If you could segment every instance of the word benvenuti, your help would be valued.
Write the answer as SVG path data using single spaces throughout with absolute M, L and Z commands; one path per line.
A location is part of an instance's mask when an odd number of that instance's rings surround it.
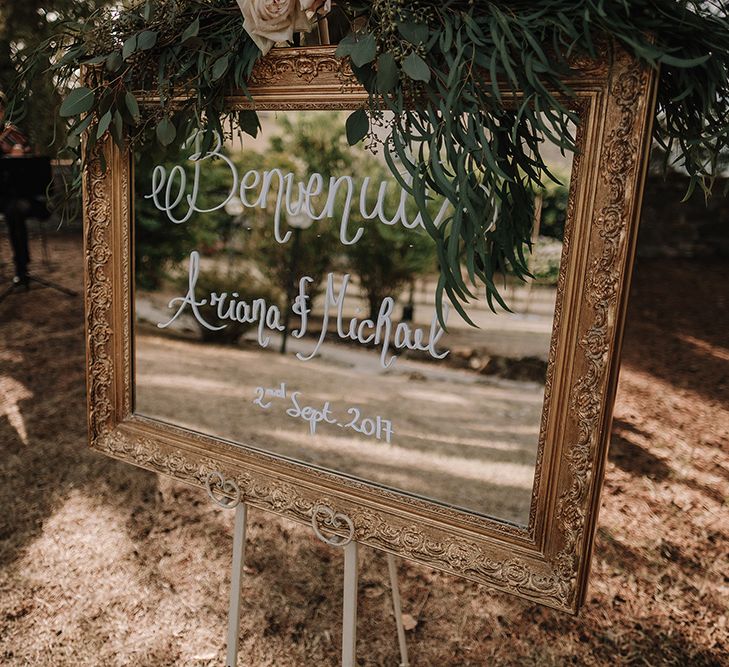
M 168 171 L 164 165 L 157 165 L 152 172 L 152 192 L 144 197 L 152 200 L 157 209 L 164 212 L 170 221 L 176 224 L 187 223 L 195 213 L 205 214 L 220 210 L 237 197 L 245 208 L 267 209 L 270 195 L 275 193 L 275 206 L 273 217 L 275 239 L 279 244 L 287 243 L 291 237 L 291 230 L 282 231 L 282 218 L 284 213 L 289 217 L 307 216 L 315 221 L 339 217 L 339 239 L 343 245 L 353 245 L 361 239 L 366 230 L 361 226 L 353 233 L 349 228 L 353 207 L 365 221 L 377 219 L 382 224 L 393 226 L 399 223 L 407 229 L 425 228 L 421 211 L 410 221 L 406 209 L 406 203 L 410 194 L 405 188 L 389 179 L 381 180 L 376 188 L 377 195 L 374 204 L 367 204 L 373 189 L 371 177 L 364 177 L 358 189 L 351 175 L 333 176 L 326 180 L 320 173 L 313 173 L 303 180 L 297 180 L 295 174 L 276 168 L 265 170 L 248 170 L 241 176 L 232 160 L 222 152 L 222 144 L 219 140 L 217 146 L 207 153 L 196 152 L 188 158 L 193 164 L 193 174 L 190 192 L 188 192 L 188 176 L 183 166 L 177 165 Z M 231 187 L 225 199 L 211 208 L 203 209 L 198 206 L 203 162 L 217 158 L 228 166 L 231 176 Z M 391 217 L 386 211 L 386 201 L 390 185 L 400 190 L 398 207 Z M 441 204 L 437 213 L 432 219 L 436 228 L 442 224 L 452 204 L 446 199 Z M 315 211 L 314 199 L 325 196 L 326 200 L 321 211 Z M 337 215 L 337 198 L 341 192 L 344 198 L 341 214 Z M 178 207 L 185 211 L 176 215 Z

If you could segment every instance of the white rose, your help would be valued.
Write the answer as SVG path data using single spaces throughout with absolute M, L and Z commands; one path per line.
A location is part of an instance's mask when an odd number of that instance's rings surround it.
M 311 30 L 312 25 L 300 5 L 298 0 L 237 0 L 244 18 L 244 28 L 265 56 L 275 43 L 292 40 L 294 32 Z
M 323 16 L 331 11 L 331 0 L 300 0 L 300 4 L 301 8 L 306 14 L 309 19 L 313 19 L 318 14 Z

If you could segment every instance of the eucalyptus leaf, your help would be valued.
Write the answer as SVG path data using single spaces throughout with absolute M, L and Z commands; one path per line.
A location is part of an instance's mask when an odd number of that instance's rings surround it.
M 139 119 L 140 115 L 140 110 L 138 102 L 136 98 L 132 92 L 127 91 L 124 99 L 126 108 L 133 119 L 135 119 L 135 123 Z
M 122 50 L 122 56 L 123 60 L 127 60 L 137 49 L 138 43 L 138 36 L 134 35 L 125 40 Z
M 64 100 L 60 108 L 59 114 L 63 117 L 70 117 L 79 115 L 88 112 L 94 107 L 95 96 L 93 91 L 86 87 L 82 87 L 72 90 Z
M 170 118 L 165 116 L 158 124 L 156 128 L 156 136 L 160 144 L 164 147 L 168 147 L 175 141 L 177 134 L 176 129 Z
M 417 54 L 413 52 L 404 59 L 402 64 L 403 70 L 410 78 L 416 81 L 429 82 L 431 75 L 430 70 L 426 62 Z
M 380 55 L 377 60 L 377 86 L 380 92 L 389 92 L 394 89 L 399 79 L 399 72 L 395 58 L 391 54 L 386 52 Z
M 228 69 L 230 61 L 230 56 L 226 54 L 217 59 L 214 63 L 212 69 L 212 81 L 216 81 L 222 77 Z
M 112 73 L 118 71 L 122 66 L 124 60 L 120 51 L 114 51 L 106 57 L 105 65 L 107 70 Z
M 115 110 L 113 114 L 112 122 L 111 126 L 112 136 L 116 144 L 119 148 L 123 148 L 124 138 L 124 126 L 123 119 L 119 110 Z
M 706 63 L 711 58 L 711 54 L 703 54 L 700 56 L 692 58 L 682 58 L 676 57 L 670 54 L 659 54 L 656 59 L 662 63 L 675 66 L 681 68 L 691 68 Z
M 83 63 L 85 64 L 83 65 L 87 65 L 91 66 L 100 64 L 106 61 L 106 57 L 105 55 L 101 55 L 91 58 Z
M 96 136 L 98 140 L 106 133 L 110 126 L 113 118 L 112 111 L 107 111 L 98 122 Z
M 355 33 L 348 33 L 339 43 L 336 49 L 335 53 L 336 57 L 343 58 L 351 55 L 353 49 L 357 43 L 357 39 Z
M 181 38 L 180 43 L 184 44 L 189 40 L 198 36 L 200 27 L 199 17 L 197 17 L 186 29 L 183 33 Z
M 155 46 L 157 42 L 158 36 L 157 31 L 149 30 L 144 30 L 138 35 L 137 40 L 137 49 L 143 51 L 149 50 Z
M 238 116 L 238 122 L 241 130 L 253 137 L 257 137 L 261 127 L 258 115 L 254 110 L 242 110 Z
M 359 109 L 353 113 L 347 118 L 346 125 L 346 132 L 349 145 L 354 146 L 366 137 L 369 131 L 369 118 L 365 109 Z
M 377 44 L 373 34 L 367 34 L 356 41 L 352 47 L 349 54 L 353 63 L 357 66 L 360 67 L 374 60 L 377 54 Z
M 398 25 L 398 30 L 407 41 L 414 45 L 418 45 L 427 41 L 429 34 L 429 30 L 427 24 L 412 22 L 400 22 Z
M 94 114 L 88 114 L 73 125 L 69 131 L 69 137 L 78 137 L 84 133 L 90 126 L 94 120 Z

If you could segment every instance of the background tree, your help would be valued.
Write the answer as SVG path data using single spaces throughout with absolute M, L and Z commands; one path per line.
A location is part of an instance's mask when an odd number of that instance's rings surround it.
M 432 241 L 422 228 L 406 229 L 399 223 L 393 226 L 386 225 L 377 220 L 364 221 L 358 214 L 352 216 L 351 227 L 355 229 L 361 226 L 366 230 L 359 241 L 346 249 L 347 264 L 356 277 L 368 303 L 370 319 L 375 319 L 384 298 L 388 296 L 397 297 L 405 286 L 411 285 L 416 278 L 435 271 L 435 251 Z M 376 158 L 368 154 L 360 154 L 355 171 L 359 179 L 369 176 L 372 183 L 390 182 L 385 201 L 385 210 L 391 218 L 400 204 L 400 190 L 387 167 Z M 406 207 L 407 219 L 412 221 L 418 213 L 414 200 L 409 197 Z M 373 188 L 369 194 L 368 210 L 374 208 L 377 191 Z
M 332 176 L 350 173 L 353 152 L 346 140 L 343 118 L 336 112 L 282 114 L 270 125 L 264 120 L 264 140 L 268 132 L 272 133 L 269 150 L 245 150 L 238 160 L 242 173 L 250 169 L 281 169 L 284 173 L 291 172 L 299 179 L 306 179 L 310 173 L 320 173 L 326 181 Z M 310 294 L 315 297 L 324 276 L 332 267 L 341 248 L 338 238 L 338 226 L 333 225 L 331 220 L 314 221 L 308 229 L 302 230 L 294 250 L 294 238 L 286 244 L 278 243 L 274 235 L 271 212 L 275 205 L 276 191 L 272 188 L 269 198 L 269 206 L 265 209 L 248 209 L 245 215 L 250 217 L 253 235 L 252 240 L 256 261 L 262 273 L 288 296 L 298 291 L 298 279 L 304 274 L 314 279 Z M 283 228 L 287 229 L 287 221 L 283 219 Z
M 5 0 L 0 3 L 0 89 L 6 92 L 10 90 L 16 76 L 22 68 L 26 55 L 61 30 L 64 23 L 71 21 L 83 22 L 96 8 L 113 3 L 108 0 Z M 60 104 L 62 94 L 57 91 L 52 75 L 47 71 L 51 64 L 47 59 L 33 80 L 23 82 L 29 92 L 27 108 L 22 116 L 12 119 L 25 130 L 38 151 L 48 153 L 54 152 L 52 146 L 62 146 L 63 125 L 55 112 Z
M 314 221 L 311 227 L 301 233 L 301 243 L 296 245 L 296 256 L 292 257 L 294 239 L 286 244 L 279 244 L 272 233 L 271 212 L 276 193 L 271 191 L 268 209 L 250 212 L 258 220 L 255 224 L 255 256 L 260 268 L 289 295 L 298 291 L 297 281 L 304 272 L 314 280 L 310 293 L 317 293 L 325 273 L 334 268 L 353 273 L 357 278 L 372 315 L 376 315 L 384 296 L 395 296 L 417 276 L 435 270 L 433 243 L 424 231 L 404 229 L 401 225 L 387 226 L 375 220 L 364 221 L 358 213 L 358 194 L 353 198 L 350 229 L 365 227 L 365 232 L 358 242 L 350 246 L 341 245 L 337 220 L 341 219 L 345 197 L 344 189 L 340 189 L 337 196 L 334 220 Z M 246 151 L 240 158 L 241 170 L 278 168 L 304 179 L 314 172 L 322 174 L 326 182 L 333 176 L 352 175 L 358 185 L 368 175 L 371 179 L 369 208 L 374 208 L 377 189 L 374 185 L 384 181 L 390 182 L 386 202 L 386 209 L 392 217 L 399 206 L 400 190 L 383 161 L 359 147 L 352 148 L 347 143 L 344 117 L 338 112 L 318 112 L 314 113 L 281 114 L 276 120 L 278 133 L 270 140 L 270 151 Z M 407 211 L 410 221 L 417 216 L 417 206 L 409 200 Z M 324 196 L 313 207 L 319 211 L 324 206 Z
M 223 209 L 203 214 L 196 213 L 186 223 L 176 224 L 168 219 L 165 213 L 157 209 L 151 199 L 144 197 L 151 192 L 151 176 L 154 166 L 160 164 L 166 166 L 168 174 L 175 165 L 182 165 L 186 172 L 190 184 L 193 176 L 193 163 L 187 159 L 193 149 L 168 149 L 165 154 L 158 150 L 149 150 L 135 156 L 135 267 L 137 286 L 143 289 L 151 290 L 160 288 L 164 279 L 194 250 L 207 254 L 225 249 L 234 221 Z M 206 160 L 197 204 L 201 208 L 211 208 L 225 200 L 230 191 L 231 177 L 229 168 L 220 161 Z M 178 218 L 184 215 L 186 203 L 174 212 Z

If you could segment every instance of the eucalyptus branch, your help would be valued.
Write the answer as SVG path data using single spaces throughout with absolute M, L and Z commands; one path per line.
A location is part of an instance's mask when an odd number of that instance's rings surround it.
M 527 277 L 535 192 L 553 179 L 541 153 L 545 140 L 570 153 L 576 150 L 573 128 L 579 120 L 567 102 L 573 93 L 565 84 L 572 58 L 620 46 L 661 72 L 654 135 L 666 152 L 666 165 L 675 160 L 690 176 L 689 194 L 698 186 L 709 193 L 729 142 L 729 23 L 726 1 L 672 0 L 513 0 L 509 2 L 458 0 L 344 0 L 339 3 L 356 29 L 339 44 L 338 55 L 351 58 L 353 71 L 369 94 L 369 103 L 346 121 L 349 142 L 378 141 L 371 127 L 390 117 L 385 157 L 395 178 L 414 196 L 437 253 L 441 273 L 436 298 L 440 313 L 446 296 L 467 320 L 466 304 L 483 289 L 490 305 L 508 307 L 499 291 L 498 279 L 507 269 L 521 278 Z M 130 8 L 99 10 L 84 23 L 70 22 L 17 64 L 18 78 L 9 96 L 11 116 L 22 119 L 32 92 L 32 81 L 47 67 L 62 88 L 78 78 L 80 66 L 86 66 L 87 79 L 69 91 L 59 111 L 68 121 L 68 147 L 80 166 L 107 132 L 121 145 L 125 140 L 162 151 L 197 128 L 204 130 L 203 151 L 229 122 L 254 136 L 260 127 L 255 112 L 232 113 L 224 106 L 227 94 L 243 90 L 261 51 L 245 31 L 236 0 L 148 0 Z M 452 203 L 453 214 L 437 227 L 429 215 L 427 202 L 434 192 Z M 160 104 L 151 109 L 138 104 L 137 92 L 157 90 Z M 88 152 L 81 156 L 80 137 L 85 134 Z M 188 96 L 184 104 L 172 103 L 181 93 Z

